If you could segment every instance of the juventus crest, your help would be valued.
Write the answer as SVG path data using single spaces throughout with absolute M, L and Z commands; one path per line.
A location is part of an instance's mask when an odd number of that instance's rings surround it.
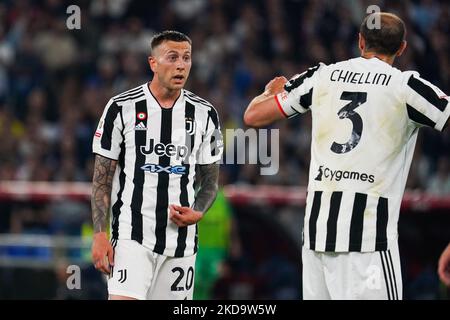
M 185 118 L 185 126 L 186 132 L 190 135 L 194 135 L 196 131 L 196 122 L 191 118 Z
M 120 269 L 122 270 L 118 270 L 118 272 L 120 276 L 121 277 L 117 280 L 121 283 L 124 283 L 126 281 L 127 277 L 127 269 Z

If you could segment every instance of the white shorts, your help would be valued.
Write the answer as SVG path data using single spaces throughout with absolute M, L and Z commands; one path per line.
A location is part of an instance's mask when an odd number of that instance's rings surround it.
M 196 255 L 178 258 L 165 256 L 157 254 L 133 240 L 117 240 L 114 250 L 114 265 L 108 280 L 108 291 L 109 295 L 116 295 L 130 297 L 141 300 L 192 300 L 193 296 L 195 267 L 195 263 Z
M 317 252 L 303 247 L 302 251 L 303 273 L 302 277 L 303 295 L 304 300 L 402 300 L 402 281 L 401 270 L 398 246 L 396 246 L 387 251 L 367 252 L 347 252 L 343 253 Z

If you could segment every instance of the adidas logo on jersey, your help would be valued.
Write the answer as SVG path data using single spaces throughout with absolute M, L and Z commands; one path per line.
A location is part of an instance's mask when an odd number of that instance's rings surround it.
M 369 175 L 365 173 L 355 172 L 357 171 L 351 171 L 333 170 L 324 166 L 320 166 L 318 170 L 318 174 L 315 178 L 316 181 L 322 181 L 325 179 L 332 181 L 339 181 L 343 179 L 346 180 L 359 180 L 365 182 L 374 183 L 375 178 L 374 175 Z
M 135 130 L 147 130 L 147 129 L 143 122 L 139 122 L 135 127 Z

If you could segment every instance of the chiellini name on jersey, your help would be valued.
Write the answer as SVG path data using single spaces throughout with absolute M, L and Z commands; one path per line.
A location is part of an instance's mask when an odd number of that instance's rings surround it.
M 384 73 L 380 73 L 366 72 L 368 73 L 360 72 L 352 72 L 354 71 L 336 69 L 331 72 L 330 77 L 330 81 L 335 82 L 339 82 L 357 84 L 368 84 L 381 85 L 388 86 L 392 76 Z

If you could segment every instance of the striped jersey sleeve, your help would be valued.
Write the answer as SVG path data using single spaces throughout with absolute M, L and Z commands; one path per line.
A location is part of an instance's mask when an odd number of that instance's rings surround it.
M 450 115 L 450 98 L 437 87 L 426 80 L 422 79 L 416 72 L 405 72 L 407 78 L 405 88 L 405 96 L 407 112 L 409 118 L 412 123 L 417 126 L 428 126 L 440 131 L 442 131 Z
M 120 146 L 123 141 L 123 136 L 122 132 L 124 127 L 121 108 L 112 98 L 107 104 L 100 119 L 99 123 L 94 135 L 92 149 L 93 147 L 93 153 L 95 153 L 114 160 L 118 160 L 121 149 Z
M 221 160 L 223 151 L 223 137 L 221 131 L 219 117 L 217 111 L 212 107 L 209 108 L 208 114 L 205 134 L 202 138 L 202 142 L 199 149 L 199 153 L 198 164 L 209 164 L 214 163 Z
M 302 113 L 309 111 L 312 104 L 312 100 L 314 85 L 318 72 L 325 64 L 320 63 L 319 65 L 310 68 L 306 71 L 291 78 L 286 84 L 283 92 L 276 95 L 275 99 L 280 110 L 288 119 Z

